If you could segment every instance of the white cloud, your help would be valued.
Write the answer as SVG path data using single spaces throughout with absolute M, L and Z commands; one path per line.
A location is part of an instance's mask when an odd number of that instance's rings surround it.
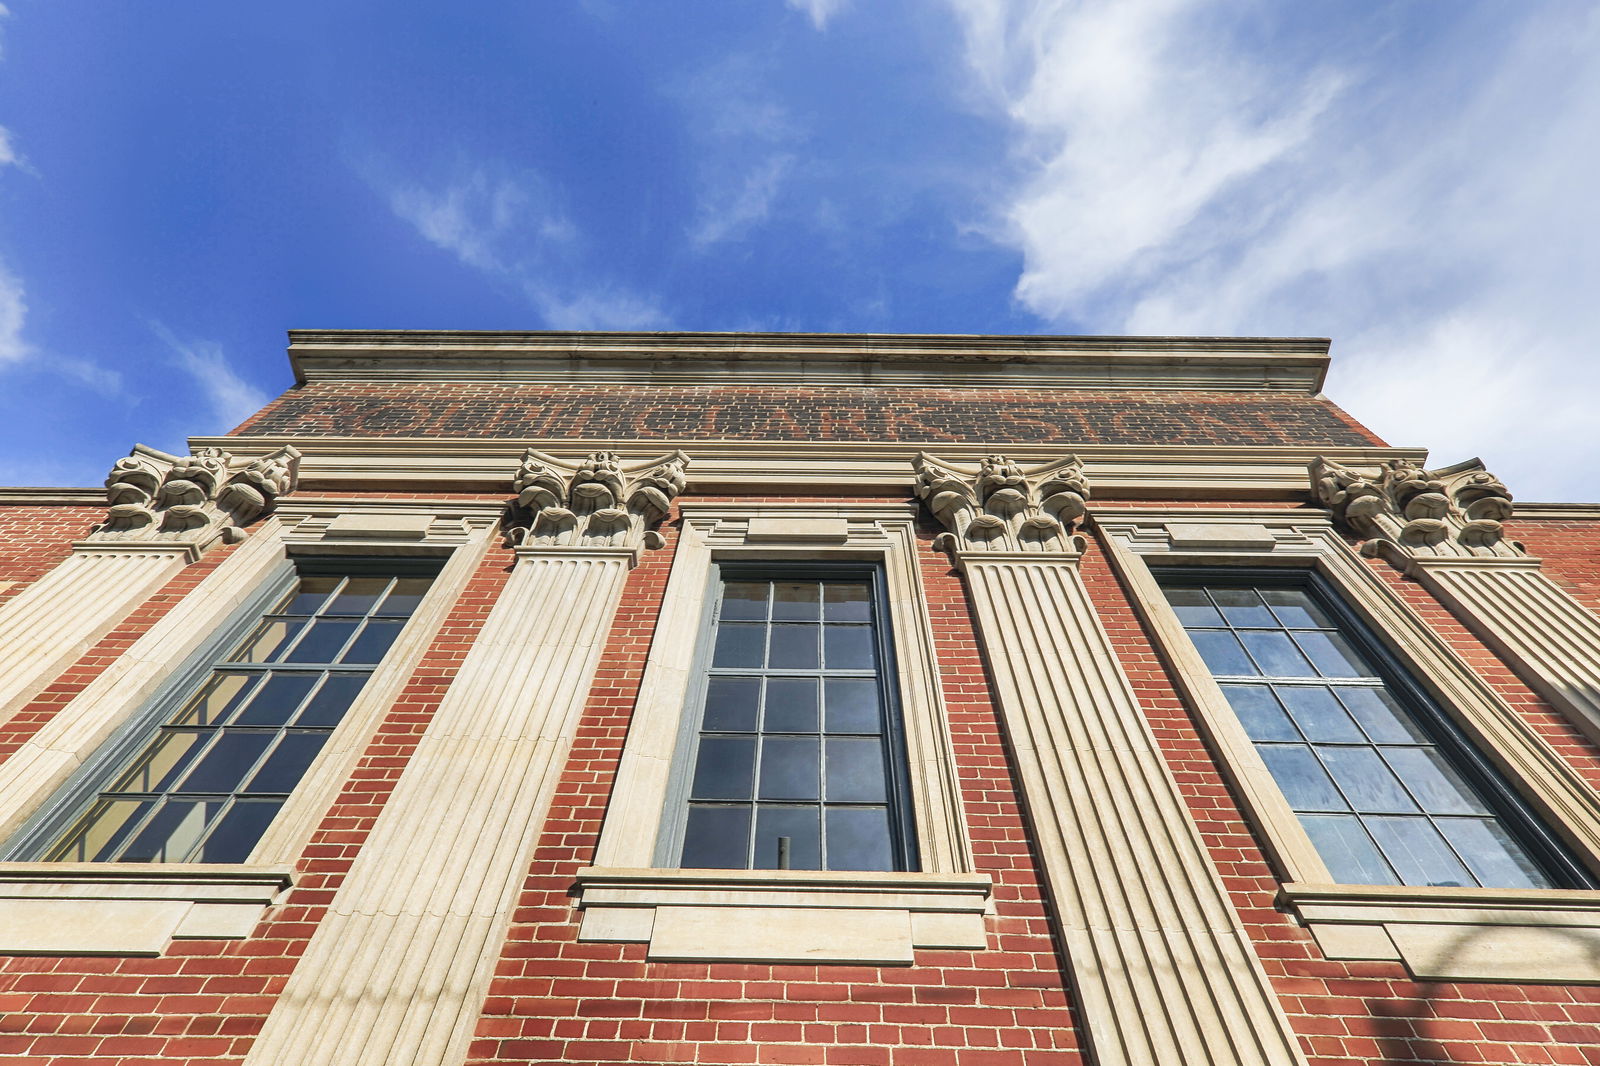
M 223 429 L 230 429 L 239 424 L 266 404 L 269 398 L 264 392 L 242 379 L 231 367 L 220 345 L 204 341 L 184 341 L 162 325 L 156 322 L 151 328 L 174 352 L 178 366 L 188 373 L 205 396 L 211 407 L 214 418 Z
M 1434 23 L 1407 38 L 1380 12 L 1346 20 L 1338 36 L 1312 24 L 1232 25 L 1216 7 L 1188 0 L 1020 0 L 1007 4 L 952 0 L 961 19 L 974 80 L 1013 129 L 1017 178 L 994 233 L 1024 254 L 1016 299 L 1054 327 L 1100 332 L 1330 335 L 1336 343 L 1330 394 L 1395 443 L 1429 445 L 1440 463 L 1479 453 L 1523 498 L 1600 496 L 1600 441 L 1586 403 L 1600 388 L 1600 366 L 1585 357 L 1600 325 L 1600 202 L 1591 189 L 1600 160 L 1600 14 L 1573 4 L 1427 8 Z M 1274 8 L 1252 4 L 1244 16 L 1263 22 Z M 1307 66 L 1301 55 L 1329 56 L 1326 67 Z
M 22 335 L 27 312 L 26 294 L 21 281 L 0 265 L 0 365 L 22 362 L 32 351 Z
M 436 187 L 412 182 L 393 186 L 369 174 L 368 179 L 387 199 L 392 211 L 428 242 L 454 255 L 459 261 L 525 296 L 550 329 L 664 329 L 670 319 L 654 297 L 634 292 L 582 269 L 583 244 L 580 233 L 540 175 L 531 172 L 503 173 L 485 165 L 460 169 L 452 179 Z
M 823 30 L 831 19 L 847 6 L 848 0 L 786 0 L 787 6 L 792 9 L 806 14 L 817 30 Z
M 705 247 L 725 240 L 736 239 L 768 217 L 783 180 L 793 165 L 793 156 L 778 153 L 762 160 L 741 175 L 730 185 L 711 190 L 702 198 L 696 223 L 690 230 L 690 239 L 698 247 Z

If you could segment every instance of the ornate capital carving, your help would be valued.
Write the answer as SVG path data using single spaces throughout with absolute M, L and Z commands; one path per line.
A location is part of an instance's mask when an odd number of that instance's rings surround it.
M 270 510 L 277 499 L 296 488 L 300 453 L 290 445 L 254 458 L 240 457 L 214 447 L 186 456 L 173 455 L 138 444 L 130 455 L 116 462 L 105 481 L 108 504 L 107 518 L 87 538 L 94 543 L 130 541 L 185 544 L 201 551 L 220 540 L 230 544 L 245 538 L 245 526 Z
M 651 528 L 669 513 L 672 502 L 685 488 L 688 456 L 680 450 L 653 460 L 623 464 L 614 452 L 595 452 L 575 463 L 530 449 L 524 455 L 512 483 L 518 499 L 510 506 L 506 521 L 506 546 L 652 548 L 662 545 L 662 537 Z
M 1310 464 L 1311 487 L 1316 501 L 1333 511 L 1336 520 L 1364 541 L 1361 551 L 1369 556 L 1389 551 L 1406 560 L 1436 558 L 1524 558 L 1522 546 L 1504 539 L 1503 523 L 1512 513 L 1512 494 L 1476 459 L 1429 471 L 1400 458 L 1384 463 L 1375 478 L 1320 457 Z
M 1077 553 L 1073 525 L 1084 515 L 1090 490 L 1082 472 L 1082 462 L 1075 456 L 1024 468 L 999 455 L 986 456 L 978 466 L 958 466 L 919 452 L 915 460 L 916 492 L 937 520 L 949 531 L 935 539 L 935 548 L 947 551 L 1047 552 Z

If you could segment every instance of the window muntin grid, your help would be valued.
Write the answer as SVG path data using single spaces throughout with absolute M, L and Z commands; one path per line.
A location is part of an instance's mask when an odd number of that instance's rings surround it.
M 1510 831 L 1479 780 L 1474 782 L 1419 715 L 1398 696 L 1351 633 L 1307 587 L 1173 583 L 1163 586 L 1167 598 L 1333 877 L 1343 883 L 1532 888 L 1556 887 L 1551 874 Z
M 892 696 L 884 681 L 888 652 L 876 583 L 867 576 L 782 579 L 729 575 L 721 580 L 712 622 L 709 658 L 690 766 L 680 865 L 687 868 L 811 869 L 889 870 L 910 868 L 909 820 L 902 808 L 905 769 Z
M 304 573 L 273 610 L 263 615 L 145 744 L 109 776 L 110 783 L 42 854 L 46 861 L 243 862 L 337 726 L 430 585 L 433 577 L 408 569 L 399 573 Z

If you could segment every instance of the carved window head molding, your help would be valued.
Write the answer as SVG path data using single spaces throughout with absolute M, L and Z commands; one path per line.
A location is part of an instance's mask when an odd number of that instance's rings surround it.
M 689 457 L 679 450 L 652 460 L 624 464 L 614 452 L 596 451 L 579 461 L 568 461 L 530 448 L 524 455 L 512 483 L 518 498 L 509 508 L 506 520 L 506 547 L 573 547 L 656 548 L 664 541 L 652 528 L 670 512 L 672 501 L 686 488 Z
M 998 454 L 985 457 L 977 466 L 952 464 L 920 452 L 914 461 L 917 494 L 947 531 L 934 540 L 935 549 L 951 552 L 1044 552 L 1078 554 L 1082 539 L 1074 534 L 1074 524 L 1084 515 L 1090 491 L 1080 460 L 1073 454 L 1054 461 L 1023 467 Z
M 1320 457 L 1309 464 L 1312 493 L 1317 502 L 1331 510 L 1340 525 L 1364 540 L 1360 551 L 1369 556 L 1384 555 L 1403 562 L 1421 559 L 1526 559 L 1522 545 L 1505 539 L 1503 524 L 1512 514 L 1512 495 L 1476 458 L 1430 471 L 1403 459 L 1388 460 L 1375 477 Z
M 301 452 L 287 445 L 255 458 L 237 456 L 217 448 L 206 448 L 187 456 L 173 455 L 138 444 L 130 455 L 115 463 L 105 482 L 108 504 L 107 518 L 87 538 L 94 543 L 134 541 L 185 544 L 200 552 L 219 540 L 233 544 L 246 537 L 244 527 L 270 510 L 276 501 L 296 488 Z

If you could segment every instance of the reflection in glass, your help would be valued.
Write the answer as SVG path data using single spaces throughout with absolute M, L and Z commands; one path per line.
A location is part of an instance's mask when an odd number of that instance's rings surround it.
M 751 808 L 746 806 L 733 807 L 690 805 L 685 831 L 682 865 L 687 868 L 718 869 L 747 867 L 751 816 Z

